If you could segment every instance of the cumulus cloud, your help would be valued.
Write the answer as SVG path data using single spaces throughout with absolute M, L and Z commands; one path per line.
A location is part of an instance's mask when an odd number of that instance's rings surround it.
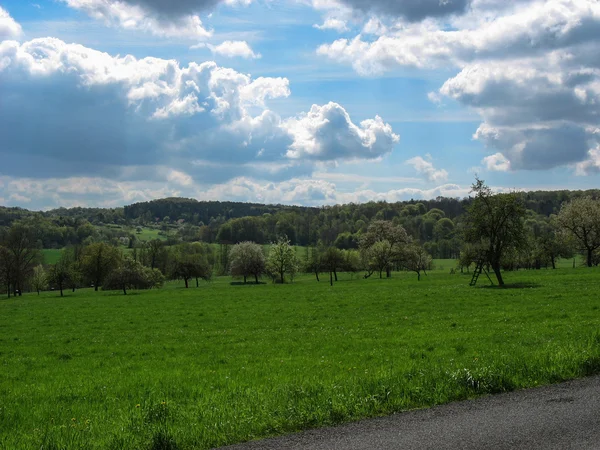
M 447 28 L 441 23 L 427 21 L 414 24 L 398 24 L 383 30 L 388 31 L 372 42 L 360 35 L 352 39 L 342 39 L 319 47 L 317 53 L 343 63 L 351 64 L 360 73 L 368 74 L 379 73 L 401 66 L 424 68 L 446 67 L 449 63 L 459 67 L 475 60 L 490 59 L 510 60 L 527 56 L 545 55 L 546 52 L 583 43 L 595 42 L 600 36 L 600 4 L 594 0 L 549 0 L 525 5 L 504 15 L 500 15 L 489 20 L 469 21 L 464 28 Z M 382 24 L 371 20 L 364 27 L 369 31 L 382 30 Z M 471 29 L 473 21 L 477 26 Z
M 378 116 L 373 119 L 365 120 L 358 126 L 352 123 L 349 115 L 343 107 L 336 103 L 331 102 L 324 106 L 313 105 L 309 112 L 298 117 L 288 120 L 286 124 L 294 138 L 286 155 L 292 159 L 311 159 L 323 161 L 331 161 L 339 158 L 350 159 L 377 159 L 390 152 L 395 144 L 399 141 L 399 136 L 394 133 L 390 125 L 386 123 Z
M 84 12 L 91 17 L 102 21 L 108 25 L 128 29 L 146 31 L 161 37 L 207 38 L 213 33 L 209 30 L 205 29 L 198 13 L 216 5 L 218 0 L 173 1 L 163 0 L 62 0 L 70 7 Z
M 247 59 L 258 59 L 262 57 L 259 53 L 255 53 L 246 41 L 234 41 L 228 40 L 216 46 L 208 43 L 200 43 L 191 47 L 191 49 L 194 49 L 206 47 L 214 54 L 226 57 L 241 57 Z
M 409 165 L 413 166 L 417 173 L 422 174 L 428 181 L 438 183 L 442 183 L 448 180 L 448 172 L 444 169 L 435 169 L 432 162 L 425 159 L 419 156 L 417 156 L 406 161 L 405 163 Z
M 485 157 L 482 162 L 487 170 L 492 171 L 500 171 L 502 172 L 510 170 L 510 161 L 501 153 L 498 153 Z
M 358 34 L 354 39 L 342 39 L 320 46 L 317 53 L 340 62 L 350 64 L 361 74 L 379 73 L 399 67 L 432 68 L 455 67 L 459 72 L 443 84 L 438 92 L 429 93 L 430 100 L 440 104 L 443 97 L 450 98 L 480 114 L 484 121 L 473 135 L 491 150 L 491 155 L 482 162 L 490 170 L 546 169 L 559 166 L 575 167 L 578 173 L 589 173 L 584 167 L 594 167 L 589 156 L 597 141 L 593 134 L 600 112 L 600 61 L 596 45 L 600 37 L 600 2 L 593 0 L 516 0 L 512 2 L 501 2 L 497 0 L 474 0 L 462 15 L 455 15 L 445 20 L 428 19 L 420 22 L 390 21 L 382 28 L 372 24 L 365 28 L 383 29 L 374 40 Z
M 328 18 L 320 25 L 314 25 L 315 28 L 322 30 L 326 30 L 330 29 L 341 33 L 342 32 L 348 31 L 347 24 L 345 20 L 334 18 Z
M 115 56 L 49 37 L 26 42 L 4 41 L 0 43 L 0 86 L 8 95 L 3 95 L 0 111 L 0 130 L 3 164 L 13 175 L 38 178 L 80 176 L 135 180 L 165 179 L 179 186 L 187 186 L 191 182 L 220 183 L 243 175 L 259 179 L 283 180 L 311 174 L 317 161 L 338 161 L 375 158 L 390 152 L 398 138 L 381 118 L 366 120 L 356 126 L 340 104 L 314 105 L 310 112 L 285 120 L 266 106 L 270 99 L 290 96 L 289 81 L 284 78 L 252 77 L 210 62 L 181 65 L 175 60 Z M 169 167 L 168 176 L 157 167 Z
M 21 26 L 11 17 L 9 13 L 0 6 L 0 40 L 19 37 L 22 33 Z
M 398 17 L 402 17 L 410 21 L 419 21 L 429 17 L 439 17 L 454 14 L 460 14 L 465 12 L 471 0 L 340 0 L 340 2 L 354 9 L 366 12 L 371 12 L 383 15 L 390 15 Z
M 600 146 L 589 150 L 588 155 L 588 159 L 578 163 L 575 166 L 576 174 L 581 176 L 584 175 L 595 174 L 600 173 Z

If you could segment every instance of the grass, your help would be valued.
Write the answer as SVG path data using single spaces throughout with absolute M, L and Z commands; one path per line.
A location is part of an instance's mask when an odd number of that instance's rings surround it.
M 332 287 L 307 275 L 288 285 L 231 286 L 229 277 L 185 290 L 177 283 L 163 289 L 124 296 L 117 293 L 82 290 L 61 299 L 56 293 L 28 294 L 16 299 L 0 300 L 0 449 L 200 449 L 457 400 L 492 393 L 556 382 L 600 372 L 600 301 L 597 295 L 600 272 L 595 269 L 557 269 L 506 274 L 510 289 L 468 287 L 469 276 L 435 271 L 418 283 L 414 274 L 396 274 L 388 280 L 343 277 Z
M 61 255 L 62 249 L 42 249 L 43 264 L 46 264 L 44 265 L 55 264 L 60 259 Z

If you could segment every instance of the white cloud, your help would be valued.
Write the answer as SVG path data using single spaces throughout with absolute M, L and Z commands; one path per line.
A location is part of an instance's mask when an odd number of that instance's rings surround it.
M 501 153 L 497 153 L 483 158 L 482 163 L 487 170 L 494 171 L 500 171 L 504 172 L 510 170 L 510 161 Z
M 247 59 L 258 59 L 262 57 L 259 53 L 255 53 L 246 41 L 234 41 L 228 40 L 216 46 L 208 43 L 199 43 L 189 48 L 194 49 L 206 47 L 214 54 L 230 58 L 237 57 L 241 57 Z
M 320 161 L 339 162 L 349 160 L 374 159 L 390 152 L 398 138 L 381 118 L 364 120 L 357 127 L 342 106 L 333 103 L 323 106 L 314 105 L 310 113 L 286 120 L 268 108 L 270 99 L 283 99 L 291 95 L 287 78 L 252 77 L 210 62 L 182 65 L 173 60 L 114 56 L 78 45 L 44 37 L 20 44 L 14 41 L 0 42 L 0 84 L 12 94 L 4 99 L 0 114 L 0 133 L 4 141 L 0 151 L 3 161 L 15 176 L 44 177 L 51 171 L 57 177 L 68 177 L 75 172 L 81 176 L 136 180 L 165 179 L 178 186 L 189 186 L 189 179 L 207 184 L 220 183 L 241 176 L 279 181 L 309 175 Z M 167 167 L 172 171 L 167 175 L 160 167 Z M 35 168 L 31 164 L 31 158 L 36 158 Z
M 20 25 L 11 17 L 9 13 L 0 6 L 0 40 L 19 37 L 22 33 L 22 29 Z M 0 61 L 0 68 L 2 63 Z
M 407 164 L 413 166 L 417 173 L 422 174 L 428 181 L 438 183 L 442 183 L 448 180 L 448 172 L 444 169 L 435 169 L 432 162 L 428 161 L 421 157 L 417 156 L 410 159 L 405 162 Z
M 215 5 L 216 1 L 187 1 L 167 2 L 156 0 L 62 0 L 70 7 L 84 12 L 94 19 L 100 20 L 108 25 L 133 30 L 139 30 L 151 33 L 158 36 L 188 38 L 207 38 L 212 35 L 212 31 L 205 29 L 199 16 L 193 12 Z
M 589 150 L 588 155 L 588 159 L 578 163 L 575 166 L 576 174 L 581 176 L 600 173 L 600 146 Z
M 429 99 L 443 107 L 442 97 L 448 97 L 475 111 L 484 119 L 474 136 L 490 149 L 491 155 L 483 161 L 492 170 L 546 169 L 559 166 L 575 167 L 578 173 L 588 173 L 578 163 L 588 161 L 590 152 L 598 143 L 592 132 L 600 115 L 600 63 L 596 45 L 600 37 L 600 2 L 593 0 L 517 0 L 509 2 L 494 0 L 474 0 L 463 13 L 440 20 L 433 18 L 411 22 L 405 19 L 385 20 L 382 15 L 376 19 L 384 22 L 384 32 L 371 18 L 365 27 L 365 32 L 373 30 L 377 38 L 372 40 L 361 34 L 352 39 L 341 39 L 318 48 L 317 53 L 354 67 L 360 74 L 371 75 L 402 67 L 429 69 L 456 67 L 459 73 L 447 80 L 439 90 L 429 94 Z
M 349 30 L 348 29 L 346 21 L 340 19 L 334 18 L 327 18 L 322 25 L 314 25 L 314 29 L 315 28 L 322 30 L 326 30 L 330 29 L 341 33 Z
M 395 144 L 399 141 L 399 136 L 394 133 L 390 125 L 386 123 L 378 116 L 373 119 L 362 121 L 359 126 L 354 124 L 343 107 L 336 103 L 331 102 L 324 106 L 313 105 L 309 112 L 287 121 L 286 126 L 294 138 L 287 153 L 288 157 L 292 159 L 311 159 L 325 161 L 342 158 L 349 159 L 377 159 L 390 152 Z
M 258 181 L 247 177 L 239 177 L 224 183 L 206 185 L 191 181 L 184 173 L 174 173 L 166 169 L 157 171 L 164 177 L 159 180 L 115 180 L 99 177 L 33 178 L 17 178 L 6 176 L 0 176 L 0 198 L 6 197 L 5 205 L 16 206 L 27 203 L 27 207 L 37 209 L 48 209 L 61 206 L 70 207 L 79 206 L 114 207 L 137 202 L 174 196 L 182 196 L 195 198 L 199 200 L 223 200 L 257 202 L 273 204 L 326 205 L 380 201 L 393 202 L 414 199 L 429 199 L 441 196 L 462 198 L 468 195 L 470 188 L 452 184 L 444 184 L 431 189 L 404 188 L 378 192 L 367 189 L 360 189 L 353 191 L 340 191 L 334 183 L 321 179 L 294 178 L 279 182 Z

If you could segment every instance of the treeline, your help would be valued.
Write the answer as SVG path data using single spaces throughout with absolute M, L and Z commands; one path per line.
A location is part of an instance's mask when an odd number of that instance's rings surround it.
M 161 286 L 165 279 L 181 279 L 188 288 L 190 280 L 210 279 L 214 272 L 240 277 L 254 276 L 256 283 L 263 274 L 275 281 L 284 282 L 286 275 L 293 277 L 298 270 L 315 274 L 317 281 L 321 272 L 329 273 L 332 285 L 338 271 L 363 272 L 366 279 L 375 273 L 389 277 L 393 271 L 408 270 L 416 272 L 418 278 L 431 266 L 432 254 L 448 252 L 458 259 L 459 268 L 464 269 L 475 263 L 480 271 L 484 265 L 493 271 L 500 285 L 504 284 L 502 271 L 548 267 L 555 268 L 557 258 L 571 258 L 576 253 L 584 255 L 587 267 L 600 264 L 600 200 L 591 196 L 575 197 L 562 204 L 556 215 L 544 216 L 526 207 L 528 201 L 521 193 L 495 193 L 478 178 L 472 188 L 476 195 L 467 206 L 465 213 L 451 220 L 438 208 L 427 209 L 423 203 L 403 205 L 399 214 L 379 219 L 380 209 L 369 223 L 361 218 L 354 222 L 348 217 L 338 225 L 348 226 L 347 231 L 329 234 L 332 225 L 320 223 L 328 216 L 307 216 L 306 225 L 317 230 L 316 245 L 307 242 L 303 259 L 298 258 L 290 235 L 298 241 L 297 229 L 289 222 L 271 220 L 282 214 L 295 214 L 290 212 L 232 219 L 219 228 L 216 239 L 221 242 L 218 247 L 202 241 L 184 242 L 183 238 L 169 242 L 157 239 L 141 242 L 129 241 L 130 249 L 126 252 L 111 243 L 94 240 L 94 226 L 85 220 L 75 230 L 88 229 L 90 234 L 82 233 L 76 237 L 84 242 L 64 248 L 57 264 L 42 266 L 41 251 L 42 247 L 41 226 L 46 219 L 34 216 L 13 222 L 11 226 L 0 229 L 0 286 L 9 294 L 17 295 L 24 290 L 41 290 L 49 285 L 59 290 L 89 286 L 126 291 L 131 288 L 146 289 Z M 262 244 L 269 236 L 269 232 L 279 236 L 266 253 Z M 431 231 L 431 240 L 422 239 L 422 230 Z
M 439 197 L 433 200 L 390 203 L 376 202 L 319 207 L 308 207 L 229 202 L 206 202 L 182 198 L 171 198 L 133 204 L 120 208 L 107 209 L 97 208 L 63 208 L 42 212 L 34 212 L 19 208 L 0 208 L 0 231 L 16 223 L 22 223 L 35 228 L 39 246 L 43 248 L 58 248 L 104 242 L 114 245 L 126 242 L 129 247 L 138 246 L 136 229 L 149 228 L 161 230 L 170 245 L 185 242 L 200 242 L 227 245 L 250 241 L 260 244 L 269 244 L 285 234 L 293 245 L 308 246 L 332 246 L 342 250 L 358 249 L 361 236 L 373 221 L 384 220 L 404 228 L 411 239 L 421 244 L 435 258 L 457 258 L 460 252 L 466 211 L 473 202 L 473 198 L 456 199 Z M 515 194 L 526 209 L 528 225 L 537 240 L 543 234 L 552 215 L 556 215 L 564 202 L 583 197 L 600 198 L 600 190 L 584 191 L 540 191 Z

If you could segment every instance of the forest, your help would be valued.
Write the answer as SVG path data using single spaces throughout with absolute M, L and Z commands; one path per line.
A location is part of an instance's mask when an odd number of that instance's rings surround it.
M 466 210 L 473 201 L 472 197 L 460 199 L 438 197 L 432 200 L 413 200 L 395 203 L 375 202 L 318 207 L 310 207 L 196 200 L 183 198 L 168 198 L 133 204 L 118 208 L 62 208 L 45 211 L 31 211 L 20 208 L 0 207 L 0 231 L 5 230 L 16 222 L 31 226 L 35 231 L 38 247 L 46 249 L 60 249 L 64 247 L 102 242 L 117 244 L 125 242 L 133 249 L 143 239 L 141 230 L 149 229 L 156 230 L 167 245 L 188 242 L 214 243 L 228 245 L 246 241 L 264 244 L 275 242 L 280 236 L 287 236 L 293 246 L 333 246 L 339 249 L 358 249 L 360 237 L 374 220 L 386 220 L 403 227 L 411 238 L 422 245 L 436 259 L 458 258 L 463 241 Z M 581 197 L 600 198 L 600 190 L 576 191 L 549 191 L 521 192 L 516 193 L 526 209 L 525 224 L 529 231 L 531 243 L 544 241 L 551 232 L 550 220 L 558 212 L 564 202 Z

